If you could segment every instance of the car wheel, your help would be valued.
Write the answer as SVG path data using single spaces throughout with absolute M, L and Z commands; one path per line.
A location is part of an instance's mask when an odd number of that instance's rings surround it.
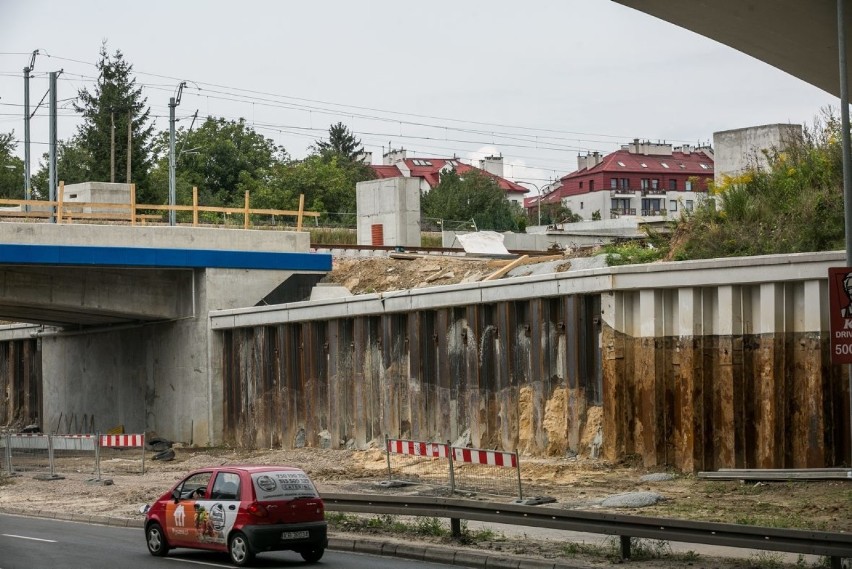
M 146 530 L 146 541 L 149 552 L 153 555 L 162 557 L 167 555 L 170 549 L 162 528 L 158 523 L 154 522 L 149 525 Z
M 313 547 L 304 549 L 299 552 L 302 557 L 306 562 L 311 563 L 316 563 L 323 557 L 324 551 L 324 547 Z
M 236 532 L 230 536 L 228 544 L 228 549 L 231 561 L 235 565 L 240 567 L 249 565 L 254 560 L 254 554 L 245 535 L 240 532 Z

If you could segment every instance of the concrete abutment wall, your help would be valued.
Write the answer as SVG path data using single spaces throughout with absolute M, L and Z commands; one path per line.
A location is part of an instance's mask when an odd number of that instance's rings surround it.
M 225 441 L 242 446 L 319 446 L 324 436 L 332 447 L 380 445 L 384 435 L 421 440 L 443 440 L 467 437 L 477 447 L 519 449 L 534 454 L 561 454 L 567 451 L 582 452 L 587 407 L 600 404 L 600 370 L 586 356 L 596 354 L 597 325 L 590 316 L 598 311 L 596 298 L 577 295 L 560 298 L 491 304 L 231 329 L 224 334 L 225 387 Z
M 408 291 L 254 310 L 224 311 L 211 315 L 213 329 L 224 331 L 225 440 L 243 446 L 362 446 L 388 435 L 442 441 L 469 434 L 472 445 L 543 455 L 589 452 L 601 443 L 603 456 L 614 461 L 636 456 L 648 467 L 673 467 L 686 472 L 722 468 L 793 468 L 850 465 L 849 390 L 845 367 L 829 364 L 827 268 L 842 263 L 842 253 L 821 253 L 624 267 L 512 279 L 494 283 Z

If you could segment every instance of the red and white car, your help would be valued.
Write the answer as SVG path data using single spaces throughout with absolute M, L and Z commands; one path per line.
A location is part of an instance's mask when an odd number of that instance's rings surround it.
M 327 524 L 324 518 L 324 505 L 313 483 L 301 469 L 283 466 L 222 466 L 193 471 L 157 500 L 147 511 L 145 530 L 147 546 L 153 556 L 166 556 L 171 548 L 183 547 L 228 552 L 233 565 L 242 566 L 250 564 L 256 554 L 266 551 L 291 550 L 298 552 L 306 562 L 312 563 L 320 560 L 327 545 Z

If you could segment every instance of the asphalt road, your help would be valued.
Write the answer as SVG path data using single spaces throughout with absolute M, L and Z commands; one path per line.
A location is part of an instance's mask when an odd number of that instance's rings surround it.
M 0 569 L 56 569 L 109 568 L 130 569 L 159 567 L 173 569 L 200 567 L 231 567 L 226 554 L 180 549 L 174 550 L 165 558 L 155 558 L 148 553 L 142 528 L 124 528 L 0 514 Z M 327 550 L 322 560 L 316 565 L 306 565 L 299 555 L 292 552 L 272 552 L 259 555 L 256 559 L 255 567 L 305 567 L 351 569 L 412 569 L 426 567 L 437 569 L 452 567 L 447 565 Z

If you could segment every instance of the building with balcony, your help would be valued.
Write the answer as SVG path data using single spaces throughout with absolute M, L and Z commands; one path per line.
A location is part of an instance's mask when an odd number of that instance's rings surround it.
M 578 169 L 560 179 L 556 188 L 540 198 L 542 206 L 559 203 L 587 220 L 619 218 L 623 216 L 668 217 L 679 215 L 683 209 L 692 210 L 707 194 L 707 186 L 714 176 L 713 150 L 709 147 L 673 146 L 669 144 L 641 142 L 636 138 L 631 144 L 623 145 L 621 149 L 605 156 L 597 152 L 578 156 Z M 538 207 L 537 197 L 525 201 L 525 208 L 532 209 Z

